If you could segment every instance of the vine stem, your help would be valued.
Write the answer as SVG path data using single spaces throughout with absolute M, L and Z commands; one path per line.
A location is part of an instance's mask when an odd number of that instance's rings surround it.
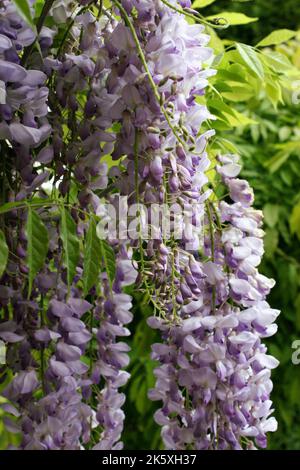
M 211 203 L 211 206 L 216 220 L 217 228 L 220 233 L 222 232 L 222 225 L 219 213 L 218 213 L 216 208 L 214 204 L 215 203 Z
M 165 108 L 162 103 L 162 97 L 158 91 L 149 68 L 144 54 L 138 37 L 134 27 L 130 18 L 124 8 L 118 0 L 112 0 L 119 10 L 124 19 L 125 23 L 129 28 L 137 48 L 138 54 L 149 80 L 150 85 L 153 91 L 154 95 L 167 122 L 174 135 L 180 144 L 184 147 L 186 147 L 186 143 L 181 139 L 172 123 L 170 118 Z
M 217 29 L 226 29 L 229 25 L 228 21 L 224 18 L 218 18 L 214 19 L 219 21 L 221 20 L 225 22 L 225 23 L 221 25 L 216 23 L 212 23 L 210 22 L 205 20 L 203 16 L 198 13 L 198 15 L 193 14 L 183 9 L 178 8 L 166 0 L 161 0 L 162 2 L 163 3 L 171 9 L 189 18 L 194 20 L 194 21 L 208 26 Z

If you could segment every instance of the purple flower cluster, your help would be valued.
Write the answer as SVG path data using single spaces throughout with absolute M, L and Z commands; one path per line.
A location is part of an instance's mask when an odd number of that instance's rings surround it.
M 38 211 L 49 234 L 49 247 L 45 264 L 33 281 L 32 291 L 28 293 L 26 210 L 13 211 L 6 216 L 6 239 L 12 254 L 0 286 L 1 321 L 0 339 L 7 344 L 7 368 L 14 374 L 3 393 L 8 401 L 3 406 L 7 430 L 21 433 L 20 449 L 57 450 L 88 449 L 105 450 L 122 448 L 121 435 L 123 428 L 125 395 L 118 390 L 128 381 L 129 345 L 118 339 L 130 335 L 127 325 L 132 321 L 132 298 L 123 289 L 136 282 L 137 289 L 147 292 L 157 314 L 147 320 L 150 326 L 161 331 L 162 343 L 153 345 L 152 357 L 160 363 L 155 371 L 156 385 L 149 393 L 150 399 L 163 401 L 163 405 L 155 414 L 155 419 L 162 427 L 162 438 L 167 449 L 240 449 L 266 446 L 266 432 L 276 430 L 276 421 L 272 416 L 270 370 L 278 364 L 260 340 L 276 332 L 275 320 L 279 312 L 270 308 L 265 299 L 274 283 L 257 271 L 263 252 L 262 214 L 252 208 L 253 193 L 247 182 L 237 178 L 241 168 L 235 155 L 221 156 L 216 170 L 231 199 L 231 203 L 212 199 L 206 172 L 210 166 L 205 144 L 215 131 L 201 132 L 203 122 L 213 118 L 200 99 L 211 75 L 212 52 L 202 25 L 188 23 L 185 17 L 159 0 L 114 0 L 112 9 L 100 6 L 98 19 L 85 0 L 73 11 L 73 2 L 56 0 L 49 13 L 56 27 L 42 27 L 38 39 L 42 55 L 34 54 L 25 61 L 27 48 L 35 41 L 34 33 L 19 16 L 12 2 L 4 0 L 0 6 L 0 140 L 11 177 L 3 192 L 10 201 L 23 201 L 38 194 L 47 202 L 48 194 L 43 184 L 50 177 L 53 201 Z M 105 256 L 89 292 L 83 292 L 84 256 L 80 249 L 71 283 L 64 261 L 64 239 L 57 207 L 65 204 L 77 232 L 70 235 L 84 246 L 91 216 L 100 216 L 102 198 L 111 203 L 116 195 L 127 195 L 130 203 L 140 203 L 149 208 L 151 204 L 162 203 L 189 209 L 192 223 L 182 221 L 183 239 L 165 240 L 161 225 L 156 226 L 155 238 L 123 241 L 110 239 L 108 248 L 115 258 L 115 278 L 107 271 Z M 204 250 L 202 259 L 198 253 L 201 217 L 204 221 Z M 175 7 L 189 8 L 192 2 L 168 0 Z M 109 170 L 103 159 L 109 155 L 117 163 Z M 60 26 L 66 23 L 69 27 L 65 36 Z
M 164 343 L 153 345 L 152 357 L 162 364 L 154 371 L 157 379 L 155 388 L 150 393 L 150 399 L 163 400 L 163 407 L 156 412 L 155 419 L 162 426 L 162 436 L 166 447 L 170 449 L 183 449 L 192 447 L 196 449 L 240 449 L 266 446 L 266 432 L 277 430 L 277 424 L 272 412 L 270 370 L 278 366 L 278 361 L 267 353 L 267 349 L 260 339 L 273 335 L 278 327 L 273 323 L 280 312 L 270 308 L 265 299 L 274 283 L 256 271 L 263 252 L 261 223 L 262 213 L 252 208 L 253 192 L 246 181 L 235 178 L 241 169 L 236 156 L 227 155 L 219 158 L 222 165 L 216 167 L 229 191 L 233 204 L 222 201 L 216 207 L 210 202 L 210 222 L 213 226 L 213 242 L 207 240 L 206 248 L 211 260 L 198 263 L 199 276 L 192 275 L 193 283 L 202 292 L 195 299 L 186 299 L 178 314 L 176 324 L 168 318 L 151 317 L 148 321 L 151 327 L 160 329 Z
M 122 287 L 132 284 L 135 281 L 137 273 L 132 269 L 132 262 L 128 259 L 125 251 L 118 261 L 116 280 L 111 290 L 108 281 L 104 279 L 104 294 L 101 302 L 96 309 L 96 313 L 100 321 L 100 326 L 96 333 L 98 344 L 98 355 L 93 371 L 92 379 L 95 383 L 99 383 L 101 376 L 105 382 L 99 396 L 96 418 L 103 430 L 101 436 L 99 443 L 95 445 L 94 450 L 105 450 L 110 449 L 115 450 L 122 449 L 123 445 L 120 441 L 125 416 L 121 408 L 125 400 L 125 395 L 119 392 L 118 388 L 125 384 L 129 378 L 129 374 L 123 370 L 129 364 L 129 359 L 128 355 L 129 347 L 127 343 L 115 340 L 118 337 L 125 337 L 130 335 L 130 331 L 124 326 L 132 321 L 132 313 L 130 312 L 132 305 L 130 296 L 122 292 Z
M 0 84 L 1 94 L 0 109 L 1 117 L 0 138 L 10 140 L 15 145 L 28 155 L 28 149 L 40 145 L 49 135 L 50 127 L 46 118 L 48 112 L 47 105 L 48 89 L 45 85 L 46 75 L 38 70 L 28 70 L 20 64 L 20 54 L 23 48 L 30 45 L 35 39 L 35 34 L 18 15 L 13 2 L 3 0 L 0 12 Z
M 0 327 L 0 338 L 7 343 L 7 366 L 15 375 L 2 394 L 11 402 L 2 407 L 19 420 L 5 418 L 7 429 L 22 434 L 20 448 L 43 450 L 91 448 L 98 445 L 103 449 L 119 448 L 124 415 L 120 408 L 125 398 L 117 390 L 126 383 L 129 375 L 119 369 L 128 364 L 126 343 L 116 343 L 116 337 L 130 334 L 122 325 L 131 321 L 131 297 L 122 293 L 122 288 L 135 280 L 136 274 L 125 247 L 114 245 L 114 252 L 123 258 L 116 261 L 116 278 L 112 291 L 102 275 L 96 278 L 87 302 L 84 297 L 80 283 L 83 271 L 83 258 L 79 259 L 72 285 L 68 287 L 66 272 L 62 264 L 62 248 L 59 220 L 44 208 L 39 214 L 45 221 L 50 241 L 46 264 L 34 281 L 30 299 L 27 299 L 27 235 L 25 229 L 27 211 L 12 212 L 9 216 L 9 228 L 6 235 L 12 252 L 18 255 L 9 261 L 9 268 L 1 280 L 1 306 L 5 315 Z M 73 38 L 80 43 L 81 54 L 63 53 L 56 59 L 51 49 L 55 31 L 43 26 L 39 38 L 40 46 L 44 56 L 42 63 L 35 58 L 43 72 L 20 65 L 23 50 L 35 40 L 35 35 L 18 15 L 12 2 L 3 2 L 1 13 L 1 62 L 0 66 L 2 94 L 1 111 L 1 138 L 8 157 L 17 158 L 11 162 L 17 190 L 7 196 L 12 200 L 21 200 L 36 193 L 46 198 L 42 186 L 50 173 L 55 176 L 51 184 L 57 186 L 61 198 L 69 194 L 72 180 L 76 182 L 79 202 L 73 206 L 71 214 L 77 225 L 77 235 L 83 237 L 88 227 L 83 210 L 97 210 L 99 199 L 95 191 L 106 188 L 108 180 L 106 164 L 101 163 L 101 157 L 112 152 L 114 133 L 105 130 L 111 127 L 114 119 L 97 121 L 96 116 L 101 116 L 93 89 L 103 77 L 101 73 L 106 65 L 105 51 L 101 49 L 104 23 L 98 22 L 90 12 L 77 16 L 71 32 Z M 56 1 L 51 12 L 53 18 L 66 10 Z M 70 127 L 70 136 L 64 137 L 64 126 Z M 51 87 L 43 86 L 48 76 Z M 10 321 L 9 307 L 14 313 Z M 82 106 L 86 119 L 82 121 Z M 10 142 L 11 147 L 6 147 L 5 140 Z M 15 247 L 16 236 L 19 240 Z M 86 98 L 82 104 L 83 94 Z
M 206 46 L 210 37 L 203 33 L 203 25 L 189 25 L 183 16 L 171 10 L 159 1 L 123 1 L 120 13 L 126 24 L 120 23 L 105 37 L 104 49 L 108 54 L 111 66 L 104 88 L 99 88 L 97 98 L 102 120 L 113 120 L 121 124 L 112 155 L 115 160 L 121 159 L 126 171 L 116 175 L 116 183 L 122 195 L 129 195 L 129 202 L 137 202 L 149 207 L 149 219 L 151 224 L 150 204 L 163 203 L 192 209 L 191 220 L 196 221 L 184 234 L 182 244 L 189 243 L 196 246 L 198 241 L 199 221 L 203 212 L 203 204 L 210 192 L 202 189 L 207 182 L 205 172 L 211 164 L 205 150 L 207 140 L 215 131 L 209 131 L 199 135 L 199 130 L 205 120 L 212 117 L 205 106 L 198 103 L 197 97 L 202 95 L 207 84 L 207 78 L 215 72 L 203 66 L 212 59 L 212 50 Z M 149 278 L 153 289 L 151 294 L 164 311 L 176 310 L 185 297 L 201 293 L 197 288 L 190 288 L 188 279 L 190 275 L 187 270 L 178 278 L 172 280 L 174 260 L 173 252 L 164 242 L 161 226 L 157 226 L 155 237 L 144 245 L 141 239 L 133 243 L 146 260 L 140 267 L 140 279 Z M 126 16 L 129 20 L 142 49 L 142 56 L 138 49 Z M 165 290 L 163 299 L 154 292 L 159 287 Z M 181 286 L 175 303 L 171 299 Z M 137 11 L 133 18 L 129 17 L 133 10 Z

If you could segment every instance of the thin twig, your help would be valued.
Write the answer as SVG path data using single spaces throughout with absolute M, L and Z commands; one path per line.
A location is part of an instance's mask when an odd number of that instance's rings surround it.
M 229 24 L 229 22 L 224 18 L 215 18 L 212 22 L 205 20 L 205 19 L 200 13 L 194 14 L 184 9 L 177 8 L 166 0 L 161 0 L 162 2 L 163 3 L 171 9 L 189 18 L 194 20 L 196 22 L 207 25 L 208 26 L 217 29 L 224 29 L 228 28 Z M 223 22 L 224 20 L 224 24 L 220 24 L 221 19 Z

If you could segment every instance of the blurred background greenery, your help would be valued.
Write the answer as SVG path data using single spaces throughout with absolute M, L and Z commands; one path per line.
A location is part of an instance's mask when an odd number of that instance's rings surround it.
M 241 155 L 244 167 L 242 176 L 248 179 L 254 188 L 256 199 L 256 207 L 264 211 L 266 224 L 265 255 L 261 272 L 276 279 L 277 283 L 269 299 L 272 306 L 282 311 L 278 321 L 278 333 L 268 341 L 269 351 L 280 360 L 280 365 L 273 374 L 274 388 L 272 396 L 279 425 L 278 431 L 269 437 L 269 449 L 300 449 L 300 365 L 293 365 L 291 361 L 293 340 L 300 339 L 300 33 L 286 33 L 286 39 L 283 43 L 284 33 L 268 41 L 269 46 L 252 49 L 239 43 L 255 46 L 272 31 L 285 28 L 296 31 L 300 26 L 300 0 L 231 0 L 195 0 L 204 16 L 223 16 L 221 12 L 237 12 L 247 16 L 231 16 L 232 23 L 238 23 L 223 31 L 213 32 L 211 44 L 217 55 L 214 66 L 218 71 L 205 98 L 211 110 L 218 119 L 210 124 L 217 129 L 217 137 L 210 143 L 209 152 L 213 163 L 217 152 L 233 152 Z M 150 358 L 150 344 L 159 340 L 155 332 L 147 327 L 146 319 L 151 313 L 151 308 L 145 299 L 131 292 L 134 297 L 134 321 L 132 325 L 131 378 L 125 390 L 127 397 L 125 408 L 126 420 L 124 435 L 125 449 L 159 449 L 161 445 L 159 428 L 153 421 L 153 414 L 158 405 L 147 400 L 147 391 L 154 384 L 153 373 L 154 363 Z M 0 449 L 4 449 L 8 443 L 16 443 L 18 437 L 4 430 L 0 412 Z M 256 22 L 250 18 L 259 18 Z
M 230 38 L 249 44 L 254 45 L 274 30 L 285 28 L 294 30 L 298 28 L 300 23 L 300 2 L 297 0 L 217 0 L 206 7 L 205 12 L 210 15 L 219 13 L 223 11 L 231 11 L 243 13 L 250 17 L 257 17 L 260 21 L 242 27 L 238 26 L 234 26 L 230 28 Z M 228 37 L 228 31 L 225 31 L 220 34 L 223 37 Z M 209 0 L 205 1 L 209 4 Z

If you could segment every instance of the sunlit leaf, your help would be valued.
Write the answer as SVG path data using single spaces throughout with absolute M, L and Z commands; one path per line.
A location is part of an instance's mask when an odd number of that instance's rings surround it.
M 223 11 L 215 15 L 208 16 L 207 19 L 211 19 L 211 20 L 217 17 L 218 18 L 223 18 L 232 26 L 239 25 L 243 25 L 258 21 L 259 18 L 255 17 L 250 17 L 242 13 L 234 12 L 227 12 Z
M 279 103 L 280 102 L 282 102 L 282 92 L 281 87 L 279 83 L 273 80 L 269 80 L 266 84 L 266 92 L 268 97 L 273 105 L 276 110 Z
M 292 65 L 289 59 L 284 55 L 276 51 L 272 51 L 271 53 L 267 53 L 266 51 L 262 51 L 260 55 L 260 59 L 261 59 L 263 63 L 275 71 L 281 73 L 285 73 L 287 70 L 292 68 Z
M 198 8 L 202 8 L 207 6 L 215 2 L 217 0 L 195 0 L 192 4 L 192 8 L 194 9 Z
M 245 63 L 249 68 L 251 70 L 261 79 L 264 79 L 264 71 L 263 66 L 255 50 L 250 46 L 244 44 L 238 43 L 236 43 L 236 48 L 241 57 Z
M 272 32 L 257 44 L 257 47 L 263 47 L 273 45 L 277 45 L 286 42 L 295 36 L 296 36 L 297 32 L 287 29 L 281 29 Z
M 292 234 L 296 234 L 299 240 L 300 240 L 300 203 L 298 203 L 293 209 L 290 218 L 290 226 L 291 232 Z

